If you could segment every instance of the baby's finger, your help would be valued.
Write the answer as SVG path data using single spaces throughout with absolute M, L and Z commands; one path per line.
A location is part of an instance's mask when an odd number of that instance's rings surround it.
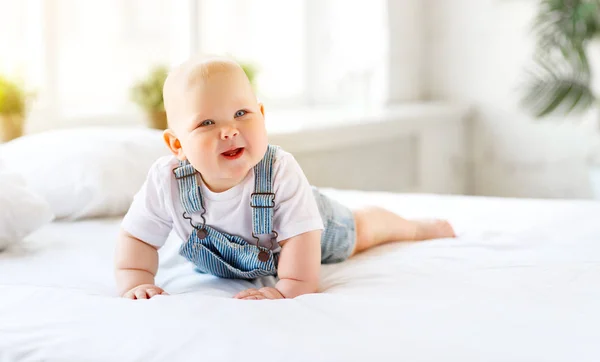
M 147 299 L 146 291 L 143 289 L 139 289 L 135 291 L 135 295 L 137 299 Z
M 124 296 L 123 294 L 123 298 L 130 299 L 135 299 L 135 295 L 134 295 L 133 291 L 131 291 L 127 292 Z
M 148 298 L 152 298 L 154 296 L 159 294 L 159 291 L 155 289 L 148 289 L 147 292 Z
M 284 298 L 283 296 L 277 289 L 273 288 L 269 288 L 265 287 L 266 288 L 261 288 L 259 291 L 268 298 L 271 299 L 280 299 Z
M 257 294 L 255 295 L 251 295 L 241 299 L 245 300 L 261 300 L 265 299 L 265 296 L 261 294 Z
M 259 293 L 258 290 L 254 289 L 248 289 L 241 292 L 234 296 L 234 298 L 241 299 L 242 299 L 249 296 L 254 294 Z

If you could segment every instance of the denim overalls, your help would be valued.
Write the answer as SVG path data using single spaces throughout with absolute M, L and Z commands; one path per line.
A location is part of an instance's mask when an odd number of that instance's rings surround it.
M 264 157 L 254 168 L 255 186 L 248 206 L 252 208 L 253 236 L 256 242 L 251 244 L 241 237 L 218 231 L 207 225 L 204 217 L 205 211 L 202 195 L 196 177 L 196 171 L 188 161 L 181 161 L 180 166 L 172 170 L 178 182 L 180 199 L 185 211 L 182 216 L 189 220 L 194 229 L 188 239 L 180 248 L 179 253 L 196 266 L 197 271 L 225 278 L 252 279 L 263 276 L 277 275 L 277 266 L 279 253 L 273 254 L 272 248 L 277 242 L 277 232 L 272 229 L 275 198 L 272 175 L 275 155 L 279 147 L 269 145 Z M 313 192 L 324 227 L 321 238 L 321 263 L 335 263 L 343 261 L 351 255 L 356 242 L 355 223 L 352 210 L 320 193 L 317 189 L 313 187 Z M 265 248 L 259 245 L 258 235 L 271 235 L 271 249 Z M 202 225 L 193 225 L 190 215 L 201 210 Z
M 267 234 L 272 235 L 272 246 L 276 243 L 277 233 L 272 230 L 272 223 L 275 194 L 273 193 L 272 172 L 274 157 L 278 147 L 269 145 L 266 153 L 262 160 L 254 167 L 255 179 L 255 188 L 252 194 L 249 207 L 252 207 L 253 237 L 257 240 L 255 245 L 249 243 L 241 237 L 221 232 L 207 225 L 204 216 L 205 212 L 202 195 L 198 184 L 194 167 L 187 161 L 180 161 L 180 166 L 173 171 L 178 182 L 180 199 L 185 211 L 183 217 L 189 220 L 194 228 L 187 241 L 181 246 L 179 253 L 195 265 L 200 272 L 207 273 L 226 278 L 252 279 L 263 276 L 277 275 L 277 256 L 271 250 L 258 245 L 258 235 Z M 202 210 L 203 225 L 194 225 L 189 215 Z

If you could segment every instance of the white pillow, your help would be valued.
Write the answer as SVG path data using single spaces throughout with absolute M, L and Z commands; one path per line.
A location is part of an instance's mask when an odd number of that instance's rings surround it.
M 169 153 L 162 137 L 162 131 L 144 128 L 98 127 L 87 127 L 52 131 L 24 136 L 0 146 L 0 162 L 4 162 L 9 171 L 23 176 L 30 188 L 48 201 L 56 217 L 60 219 L 79 219 L 95 217 L 107 217 L 124 215 L 128 209 L 133 197 L 144 181 L 151 164 L 158 158 Z
M 31 192 L 26 186 L 23 178 L 13 174 L 4 173 L 0 169 L 0 252 L 12 244 L 19 242 L 26 236 L 52 220 L 53 216 L 50 206 L 42 197 Z

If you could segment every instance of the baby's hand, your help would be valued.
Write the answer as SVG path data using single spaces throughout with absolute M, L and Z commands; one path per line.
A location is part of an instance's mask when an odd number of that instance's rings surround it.
M 150 284 L 143 284 L 131 289 L 123 295 L 123 298 L 134 299 L 148 299 L 153 297 L 157 295 L 169 295 L 164 290 L 157 286 Z
M 273 299 L 282 299 L 286 298 L 276 289 L 271 287 L 264 287 L 258 290 L 256 289 L 248 289 L 241 292 L 233 297 L 237 299 L 252 300 Z

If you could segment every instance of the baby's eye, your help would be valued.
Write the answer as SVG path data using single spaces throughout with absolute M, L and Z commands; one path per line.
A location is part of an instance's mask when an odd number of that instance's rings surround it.
M 238 110 L 235 114 L 235 118 L 241 117 L 247 114 L 248 113 L 244 110 Z
M 208 120 L 204 120 L 200 125 L 201 126 L 208 126 L 214 124 L 214 121 L 209 119 Z

